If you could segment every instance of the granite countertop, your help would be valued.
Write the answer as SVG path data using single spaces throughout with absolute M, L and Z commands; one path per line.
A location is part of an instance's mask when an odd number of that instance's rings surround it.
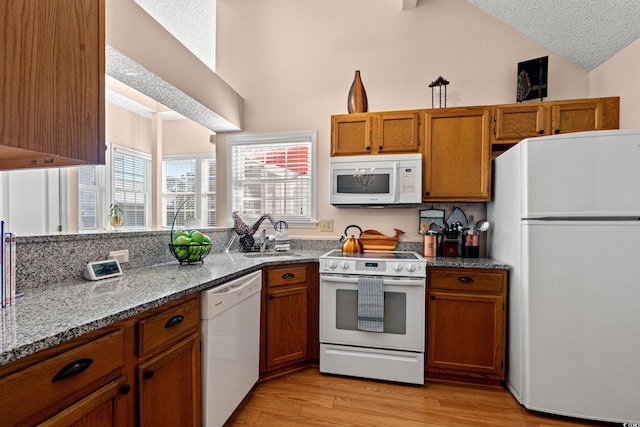
M 16 304 L 1 310 L 0 323 L 0 366 L 5 364 L 130 317 L 193 293 L 208 289 L 266 266 L 287 263 L 316 262 L 325 251 L 301 250 L 284 255 L 280 254 L 270 257 L 234 252 L 213 253 L 207 256 L 202 264 L 180 265 L 176 262 L 129 270 L 119 277 L 92 282 L 81 279 L 44 287 L 26 290 L 24 297 L 17 300 Z M 508 269 L 509 266 L 487 259 L 439 258 L 427 258 L 427 266 L 444 266 L 470 268 Z
M 489 258 L 462 258 L 440 257 L 426 257 L 427 267 L 445 267 L 468 268 L 474 268 L 506 270 L 511 269 L 509 265 L 494 260 Z

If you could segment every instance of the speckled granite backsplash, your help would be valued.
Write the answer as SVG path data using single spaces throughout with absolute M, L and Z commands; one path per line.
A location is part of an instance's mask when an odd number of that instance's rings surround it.
M 139 268 L 175 261 L 169 250 L 169 231 L 151 231 L 149 232 L 128 232 L 22 237 L 17 237 L 17 255 L 16 278 L 18 291 L 81 278 L 85 267 L 88 262 L 106 259 L 110 251 L 129 249 L 131 262 L 121 264 L 124 270 Z M 292 250 L 332 250 L 341 246 L 336 237 L 329 240 L 317 240 L 291 239 Z M 231 228 L 202 230 L 212 238 L 212 252 L 223 252 L 234 233 Z M 396 250 L 421 251 L 421 243 L 413 242 L 400 242 Z M 237 250 L 236 244 L 231 250 Z

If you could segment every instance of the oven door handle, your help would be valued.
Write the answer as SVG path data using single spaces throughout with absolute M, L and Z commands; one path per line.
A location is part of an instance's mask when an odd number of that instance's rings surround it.
M 421 278 L 413 278 L 415 279 L 407 278 L 397 279 L 385 278 L 383 281 L 385 285 L 402 285 L 417 286 L 421 286 L 425 284 L 425 280 Z M 339 276 L 321 275 L 320 280 L 321 283 L 326 282 L 338 283 L 353 284 L 358 284 L 358 277 L 356 276 L 344 277 L 346 276 Z

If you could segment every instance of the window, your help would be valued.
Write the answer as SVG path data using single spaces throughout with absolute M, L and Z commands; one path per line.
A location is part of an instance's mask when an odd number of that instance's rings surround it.
M 149 229 L 151 225 L 151 158 L 149 154 L 114 145 L 111 151 L 111 203 L 117 204 L 123 211 L 124 220 L 123 228 Z
M 184 226 L 187 220 L 194 219 L 199 227 L 216 227 L 216 162 L 214 154 L 199 155 L 171 156 L 164 156 L 163 161 L 163 199 L 162 203 L 163 219 L 163 227 L 172 227 L 175 216 L 175 226 Z
M 316 199 L 315 156 L 316 132 L 290 132 L 292 133 L 252 135 L 232 135 L 228 137 L 229 147 L 229 219 L 233 211 L 237 211 L 244 221 L 254 220 L 266 213 L 271 214 L 276 221 L 283 220 L 291 225 L 316 227 Z
M 84 231 L 96 231 L 104 228 L 105 226 L 107 208 L 105 205 L 106 196 L 105 179 L 105 166 L 84 166 L 78 168 L 78 175 L 79 189 L 78 193 L 79 203 L 79 230 Z
M 112 144 L 107 144 L 107 157 L 105 166 L 87 166 L 78 168 L 79 193 L 79 232 L 87 232 L 108 229 L 109 225 L 107 221 L 110 203 L 116 203 L 123 212 L 124 220 L 122 228 L 132 231 L 150 229 L 152 204 L 151 189 L 151 156 L 146 153 Z

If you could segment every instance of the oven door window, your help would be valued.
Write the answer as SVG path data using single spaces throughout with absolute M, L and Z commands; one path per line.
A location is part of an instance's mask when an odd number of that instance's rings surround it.
M 406 300 L 406 293 L 384 291 L 384 323 L 383 332 L 389 334 L 406 335 L 406 330 L 407 309 Z M 336 289 L 336 329 L 358 331 L 358 290 Z
M 391 172 L 379 171 L 372 172 L 368 170 L 356 171 L 345 173 L 342 171 L 338 172 L 336 178 L 336 193 L 345 195 L 350 194 L 389 194 L 391 191 Z

